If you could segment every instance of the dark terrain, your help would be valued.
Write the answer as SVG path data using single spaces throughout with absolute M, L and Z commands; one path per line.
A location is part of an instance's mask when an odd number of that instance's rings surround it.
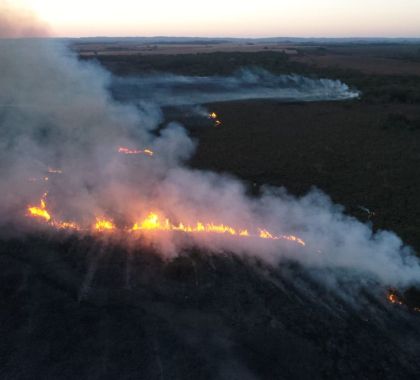
M 410 307 L 387 303 L 385 289 L 370 283 L 351 284 L 343 272 L 338 285 L 340 292 L 333 292 L 314 279 L 323 273 L 309 273 L 294 263 L 285 263 L 277 268 L 268 268 L 257 261 L 241 259 L 228 253 L 220 255 L 192 250 L 170 261 L 164 261 L 148 247 L 126 250 L 124 245 L 91 238 L 43 234 L 22 239 L 9 238 L 0 245 L 1 284 L 0 289 L 0 379 L 312 379 L 418 379 L 420 374 L 420 314 L 411 308 L 420 305 L 415 289 L 406 294 Z M 230 173 L 246 181 L 252 193 L 258 194 L 261 184 L 284 186 L 293 194 L 300 195 L 317 186 L 346 208 L 346 212 L 372 224 L 374 229 L 391 229 L 420 253 L 420 172 L 420 74 L 406 68 L 420 63 L 419 46 L 329 46 L 323 47 L 297 46 L 299 60 L 278 52 L 223 53 L 159 56 L 124 55 L 97 57 L 104 66 L 119 75 L 158 71 L 200 75 L 227 74 L 242 66 L 259 66 L 277 73 L 296 73 L 340 79 L 362 91 L 362 98 L 356 101 L 287 104 L 271 101 L 251 101 L 211 104 L 207 109 L 217 112 L 222 123 L 220 127 L 190 125 L 185 121 L 192 135 L 199 141 L 198 151 L 191 161 L 193 167 Z M 353 62 L 367 65 L 372 59 L 401 64 L 372 73 L 357 68 Z M 328 55 L 332 57 L 329 65 L 315 57 Z M 351 59 L 338 62 L 335 56 L 348 54 Z M 341 62 L 352 62 L 351 68 Z
M 7 241 L 0 246 L 1 283 L 0 344 L 1 378 L 6 379 L 263 379 L 417 379 L 420 372 L 418 357 L 420 346 L 420 314 L 409 311 L 404 307 L 386 303 L 384 289 L 371 292 L 375 284 L 361 284 L 358 291 L 343 277 L 338 286 L 349 301 L 325 287 L 296 265 L 286 263 L 275 269 L 266 268 L 261 263 L 243 260 L 228 254 L 223 255 L 191 251 L 167 263 L 147 248 L 127 251 L 126 246 L 88 238 L 80 239 L 54 235 Z

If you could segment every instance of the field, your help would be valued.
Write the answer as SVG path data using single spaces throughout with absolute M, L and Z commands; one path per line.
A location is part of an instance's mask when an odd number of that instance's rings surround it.
M 128 239 L 127 233 L 120 235 L 73 233 L 63 230 L 37 228 L 23 237 L 20 232 L 0 238 L 0 379 L 172 379 L 176 380 L 369 379 L 417 379 L 420 372 L 420 289 L 391 288 L 387 279 L 417 272 L 415 260 L 405 259 L 399 249 L 377 250 L 368 231 L 350 250 L 343 240 L 349 236 L 346 224 L 339 224 L 341 234 L 334 234 L 332 254 L 338 253 L 337 264 L 328 265 L 331 257 L 309 245 L 309 258 L 321 259 L 321 265 L 285 259 L 273 264 L 265 262 L 251 244 L 249 256 L 231 253 L 230 248 L 207 249 L 190 246 L 174 257 L 164 258 L 142 235 Z M 260 67 L 274 73 L 295 73 L 317 78 L 340 79 L 361 93 L 360 99 L 306 103 L 254 100 L 222 102 L 205 105 L 207 112 L 216 112 L 221 123 L 218 127 L 206 113 L 193 119 L 176 107 L 164 107 L 162 127 L 171 120 L 182 122 L 198 143 L 196 152 L 187 164 L 195 168 L 225 173 L 245 181 L 250 195 L 258 195 L 264 186 L 284 187 L 294 196 L 301 196 L 315 187 L 326 193 L 349 214 L 374 228 L 394 231 L 420 254 L 420 150 L 420 46 L 403 44 L 239 44 L 225 43 L 150 45 L 121 43 L 75 42 L 72 46 L 82 60 L 96 61 L 118 76 L 163 72 L 190 75 L 227 75 L 242 67 Z M 387 272 L 383 284 L 380 277 L 368 276 L 373 267 L 358 266 L 372 254 L 374 267 L 372 273 Z M 357 265 L 346 267 L 346 259 L 357 257 Z M 401 261 L 413 272 L 398 272 Z M 332 230 L 339 221 L 333 217 L 327 228 Z M 110 84 L 111 94 L 119 96 Z M 371 242 L 374 249 L 364 251 Z
M 419 165 L 420 119 L 420 49 L 418 45 L 379 44 L 375 45 L 351 44 L 315 46 L 309 45 L 280 45 L 288 51 L 296 50 L 297 54 L 287 54 L 283 51 L 267 51 L 267 45 L 260 45 L 257 52 L 226 52 L 230 45 L 220 48 L 221 52 L 204 53 L 194 45 L 188 47 L 190 54 L 147 55 L 141 54 L 99 55 L 95 58 L 108 69 L 121 76 L 153 72 L 167 72 L 190 75 L 228 74 L 241 67 L 261 67 L 275 73 L 297 73 L 309 76 L 339 79 L 361 91 L 361 99 L 339 103 L 330 102 L 285 104 L 274 101 L 255 101 L 220 103 L 208 106 L 219 114 L 223 124 L 221 128 L 214 129 L 194 128 L 192 132 L 199 139 L 199 148 L 191 164 L 197 167 L 230 173 L 246 180 L 254 190 L 264 184 L 284 186 L 293 194 L 302 195 L 314 186 L 321 189 L 346 208 L 348 213 L 373 224 L 374 229 L 389 229 L 395 231 L 409 244 L 420 251 L 419 221 L 420 217 L 420 201 L 417 196 L 420 191 Z M 89 49 L 85 46 L 83 52 L 83 58 Z M 366 208 L 374 213 L 368 215 Z

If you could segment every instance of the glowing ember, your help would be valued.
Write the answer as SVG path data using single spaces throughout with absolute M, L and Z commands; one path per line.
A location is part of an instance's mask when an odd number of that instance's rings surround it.
M 118 152 L 123 154 L 130 155 L 138 155 L 142 154 L 150 156 L 154 156 L 154 152 L 153 151 L 149 149 L 139 150 L 134 149 L 130 149 L 126 147 L 119 147 L 118 150 Z
M 100 231 L 111 231 L 116 229 L 116 228 L 113 222 L 104 218 L 97 218 L 94 226 L 95 230 Z
M 209 118 L 213 119 L 217 119 L 217 114 L 214 112 L 213 112 L 209 114 Z
M 80 227 L 77 223 L 73 222 L 54 222 L 53 226 L 59 229 L 63 229 L 78 230 L 78 231 L 82 229 Z

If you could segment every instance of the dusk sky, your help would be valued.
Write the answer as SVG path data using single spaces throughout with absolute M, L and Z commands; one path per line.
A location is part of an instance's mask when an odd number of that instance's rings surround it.
M 166 1 L 162 0 L 147 1 L 125 0 L 114 1 L 92 0 L 14 0 L 13 4 L 17 3 L 32 9 L 49 25 L 53 36 L 152 36 L 157 35 L 180 36 L 227 36 L 262 37 L 266 36 L 339 37 L 420 37 L 420 0 L 295 0 L 291 1 L 279 0 L 214 0 L 206 2 L 191 0 Z

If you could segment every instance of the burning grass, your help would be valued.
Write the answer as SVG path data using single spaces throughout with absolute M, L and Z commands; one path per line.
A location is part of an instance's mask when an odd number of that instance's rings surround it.
M 159 233 L 169 232 L 191 234 L 216 234 L 240 238 L 275 240 L 281 240 L 295 243 L 303 247 L 306 246 L 305 241 L 298 237 L 293 235 L 276 235 L 264 228 L 256 227 L 251 233 L 249 228 L 239 228 L 227 225 L 223 223 L 207 222 L 198 221 L 191 224 L 183 222 L 174 223 L 160 212 L 149 212 L 146 217 L 133 222 L 129 225 L 116 225 L 113 220 L 108 217 L 98 216 L 95 221 L 90 227 L 81 225 L 74 221 L 64 221 L 52 216 L 54 214 L 47 208 L 47 198 L 48 192 L 43 194 L 39 206 L 31 205 L 27 206 L 27 216 L 54 229 L 63 229 L 84 232 L 105 232 L 119 234 L 123 233 L 132 234 L 144 233 L 145 234 L 152 232 Z

